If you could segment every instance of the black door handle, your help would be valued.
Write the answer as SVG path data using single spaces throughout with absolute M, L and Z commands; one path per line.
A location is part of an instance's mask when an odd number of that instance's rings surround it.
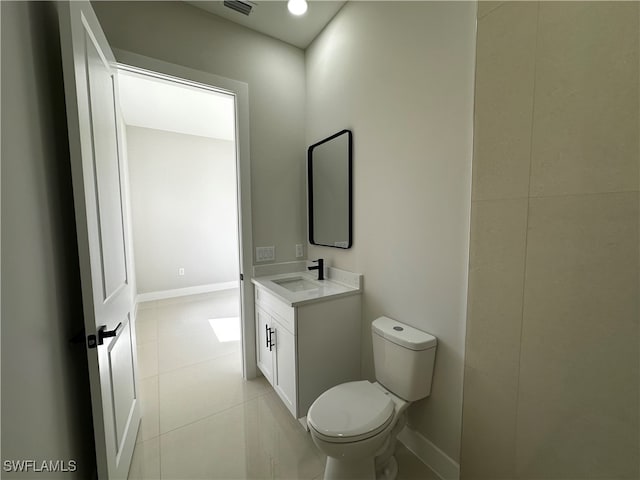
M 118 331 L 122 325 L 122 322 L 119 322 L 115 329 L 111 330 L 106 330 L 106 325 L 101 326 L 98 331 L 98 345 L 102 345 L 103 343 L 104 338 L 114 337 L 116 336 Z

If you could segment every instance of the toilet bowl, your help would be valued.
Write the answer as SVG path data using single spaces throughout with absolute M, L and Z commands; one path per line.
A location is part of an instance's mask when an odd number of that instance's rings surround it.
M 341 384 L 323 393 L 314 403 L 308 412 L 307 421 L 313 441 L 320 450 L 327 455 L 327 463 L 325 469 L 325 479 L 350 478 L 391 478 L 395 477 L 394 465 L 383 464 L 373 459 L 385 457 L 384 453 L 393 444 L 399 430 L 395 428 L 400 421 L 404 427 L 404 413 L 409 403 L 395 396 L 379 384 L 366 381 L 359 381 Z M 387 455 L 386 459 L 393 463 L 393 455 Z M 394 473 L 391 477 L 384 474 L 385 470 Z
M 431 335 L 386 317 L 380 317 L 372 323 L 374 358 L 377 382 L 362 381 L 350 382 L 335 386 L 319 396 L 310 407 L 307 417 L 307 422 L 313 442 L 327 457 L 324 475 L 324 480 L 345 479 L 378 479 L 393 480 L 397 473 L 397 464 L 393 455 L 397 436 L 406 424 L 406 410 L 411 403 L 430 394 L 437 339 Z

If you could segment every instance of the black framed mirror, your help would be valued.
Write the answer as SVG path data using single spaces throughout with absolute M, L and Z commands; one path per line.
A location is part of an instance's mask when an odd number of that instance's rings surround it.
M 352 131 L 345 129 L 312 145 L 308 149 L 308 209 L 309 239 L 311 244 L 346 249 L 352 247 Z

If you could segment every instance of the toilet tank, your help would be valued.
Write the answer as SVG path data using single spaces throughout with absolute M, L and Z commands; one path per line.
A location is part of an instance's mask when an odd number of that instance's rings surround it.
M 436 351 L 437 340 L 434 336 L 399 322 L 387 317 L 380 317 L 373 321 L 372 328 L 374 361 L 376 380 L 386 388 L 396 395 L 408 401 L 415 401 L 430 395 Z

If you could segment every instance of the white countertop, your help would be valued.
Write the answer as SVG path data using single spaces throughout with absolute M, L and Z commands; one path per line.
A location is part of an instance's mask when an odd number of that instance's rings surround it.
M 264 288 L 277 297 L 283 302 L 288 305 L 294 307 L 310 303 L 318 302 L 345 296 L 360 294 L 362 291 L 362 276 L 359 274 L 354 274 L 329 268 L 329 276 L 334 271 L 333 277 L 338 277 L 345 280 L 344 282 L 333 278 L 328 278 L 324 280 L 317 280 L 317 272 L 310 273 L 302 271 L 281 274 L 260 276 L 252 278 L 252 282 L 257 286 Z M 274 280 L 293 278 L 301 277 L 317 285 L 317 288 L 298 291 L 292 291 L 278 284 Z

